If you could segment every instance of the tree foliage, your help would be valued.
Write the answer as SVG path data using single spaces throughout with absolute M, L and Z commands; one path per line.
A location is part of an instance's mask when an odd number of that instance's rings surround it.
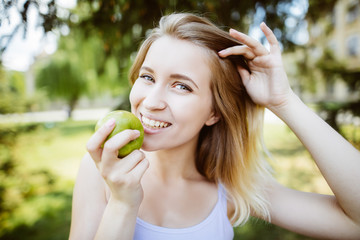
M 63 20 L 57 17 L 58 7 L 55 0 L 44 1 L 38 0 L 26 0 L 20 5 L 18 1 L 6 0 L 1 0 L 0 5 L 0 27 L 5 24 L 9 24 L 11 20 L 10 15 L 11 8 L 15 7 L 18 13 L 21 20 L 19 24 L 15 27 L 11 33 L 0 36 L 0 55 L 4 52 L 12 40 L 14 36 L 18 31 L 23 30 L 23 35 L 24 39 L 27 35 L 28 19 L 28 14 L 31 8 L 31 7 L 35 7 L 38 13 L 39 21 L 39 25 L 43 30 L 46 33 L 62 25 L 63 24 Z
M 301 7 L 305 13 L 307 1 L 281 0 L 263 0 L 249 1 L 227 0 L 211 0 L 207 1 L 197 0 L 141 0 L 137 1 L 121 0 L 78 0 L 76 8 L 69 10 L 58 6 L 54 0 L 45 1 L 35 0 L 27 0 L 19 7 L 17 1 L 4 1 L 3 20 L 0 24 L 4 24 L 5 20 L 10 21 L 8 12 L 11 7 L 17 8 L 22 20 L 11 34 L 0 37 L 1 51 L 5 51 L 13 35 L 22 28 L 26 30 L 28 21 L 27 16 L 31 5 L 38 11 L 40 26 L 45 33 L 66 26 L 72 30 L 76 28 L 82 30 L 88 36 L 97 36 L 102 42 L 101 50 L 105 53 L 105 58 L 115 56 L 120 67 L 126 68 L 128 61 L 124 61 L 132 53 L 137 50 L 138 44 L 146 34 L 147 29 L 152 29 L 161 16 L 173 12 L 195 12 L 206 16 L 225 29 L 232 27 L 247 32 L 252 24 L 259 24 L 264 20 L 271 27 L 285 48 L 293 46 L 295 40 L 293 34 L 297 31 L 304 19 L 305 14 L 295 13 L 294 9 Z M 321 7 L 317 4 L 310 15 L 316 17 Z M 286 23 L 289 19 L 297 23 L 291 27 Z M 104 69 L 104 65 L 98 69 L 100 73 Z M 331 0 L 327 2 L 336 2 Z
M 0 94 L 1 98 L 0 105 L 0 114 L 4 114 L 17 112 L 21 112 L 25 111 L 27 107 L 26 102 L 24 80 L 22 75 L 15 73 L 9 72 L 5 72 L 3 68 L 0 65 Z
M 264 20 L 273 30 L 285 50 L 295 47 L 298 29 L 307 21 L 314 21 L 332 11 L 336 0 L 326 0 L 327 3 L 310 0 L 297 1 L 293 0 L 261 0 L 249 1 L 227 0 L 145 0 L 134 1 L 126 0 L 78 0 L 75 9 L 66 9 L 56 4 L 55 0 L 42 1 L 38 0 L 26 0 L 22 2 L 2 0 L 4 6 L 0 12 L 3 17 L 0 24 L 5 24 L 10 20 L 8 11 L 13 7 L 17 9 L 22 21 L 14 29 L 12 33 L 0 38 L 0 48 L 2 52 L 6 50 L 14 34 L 21 29 L 24 29 L 24 38 L 27 34 L 28 14 L 30 8 L 36 9 L 38 13 L 39 25 L 45 33 L 50 31 L 61 32 L 61 29 L 70 29 L 70 36 L 61 36 L 57 56 L 61 51 L 63 56 L 61 61 L 54 58 L 42 75 L 48 74 L 48 77 L 42 77 L 40 86 L 46 86 L 49 90 L 49 95 L 66 98 L 70 105 L 83 94 L 93 95 L 100 90 L 111 89 L 113 94 L 118 94 L 127 84 L 127 71 L 131 63 L 131 55 L 135 52 L 149 29 L 153 28 L 162 15 L 174 12 L 193 12 L 206 16 L 224 29 L 235 28 L 247 33 L 252 27 L 256 27 Z M 62 81 L 62 85 L 68 87 L 66 92 L 57 87 L 58 81 Z M 57 76 L 61 71 L 61 75 L 68 74 L 68 78 Z M 48 88 L 55 87 L 54 93 Z M 51 75 L 50 68 L 55 71 Z M 65 64 L 64 60 L 70 62 Z
M 68 36 L 65 36 L 60 39 L 58 49 L 55 54 L 40 61 L 39 62 L 36 77 L 37 86 L 46 92 L 51 99 L 62 99 L 67 102 L 69 109 L 69 117 L 81 96 L 85 95 L 90 98 L 97 96 L 105 91 L 118 95 L 123 85 L 119 84 L 119 73 L 116 60 L 112 57 L 106 57 L 101 48 L 101 40 L 95 36 L 85 36 L 83 31 L 79 31 L 78 29 L 74 29 Z
M 8 11 L 13 7 L 17 9 L 21 20 L 11 33 L 5 36 L 1 36 L 0 43 L 1 52 L 5 52 L 12 38 L 20 29 L 24 29 L 24 38 L 27 35 L 28 17 L 30 9 L 35 9 L 38 14 L 39 25 L 45 33 L 51 31 L 60 32 L 64 29 L 70 29 L 70 35 L 61 37 L 57 53 L 58 57 L 52 57 L 51 61 L 38 76 L 38 86 L 46 87 L 49 96 L 66 99 L 72 109 L 81 95 L 85 94 L 90 95 L 104 88 L 111 89 L 113 94 L 123 93 L 120 88 L 127 85 L 127 71 L 131 63 L 131 56 L 137 49 L 149 29 L 153 28 L 162 15 L 174 12 L 194 12 L 206 16 L 226 30 L 231 27 L 247 32 L 254 23 L 257 27 L 261 21 L 266 21 L 275 33 L 285 48 L 292 46 L 294 39 L 291 33 L 296 32 L 298 25 L 294 27 L 287 27 L 285 23 L 288 18 L 295 19 L 298 23 L 304 20 L 304 14 L 296 15 L 291 9 L 297 6 L 298 1 L 288 0 L 265 0 L 249 1 L 227 0 L 211 0 L 207 1 L 197 0 L 141 0 L 137 1 L 119 0 L 78 0 L 75 9 L 66 9 L 56 4 L 55 0 L 42 1 L 38 0 L 27 0 L 21 3 L 17 1 L 3 1 L 4 7 L 1 13 L 4 16 L 1 25 L 10 20 Z M 281 32 L 288 32 L 282 35 Z
M 69 62 L 58 62 L 52 61 L 45 67 L 41 70 L 38 76 L 37 82 L 39 87 L 45 87 L 46 91 L 51 98 L 63 98 L 67 100 L 69 108 L 69 113 L 71 113 L 76 103 L 85 90 L 84 86 L 85 82 L 78 68 Z
M 17 151 L 17 140 L 20 135 L 36 131 L 38 130 L 39 126 L 34 124 L 18 126 L 13 125 L 1 126 L 0 131 L 0 239 L 13 239 L 4 237 L 7 231 L 8 231 L 15 227 L 16 223 L 8 221 L 13 217 L 14 212 L 28 199 L 45 193 L 51 191 L 56 181 L 56 177 L 46 169 L 40 169 L 29 171 L 23 171 L 21 168 L 21 159 L 17 156 L 22 156 Z
M 337 1 L 331 0 L 324 0 L 320 1 L 316 0 L 308 0 L 309 2 L 309 7 L 307 13 L 307 19 L 313 22 L 317 21 L 320 17 L 323 17 L 333 11 L 335 5 Z

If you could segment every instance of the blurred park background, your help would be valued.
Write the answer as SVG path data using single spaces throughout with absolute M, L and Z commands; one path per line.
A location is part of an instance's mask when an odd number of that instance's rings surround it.
M 95 121 L 108 111 L 115 109 L 129 109 L 128 96 L 130 88 L 127 78 L 127 73 L 140 43 L 162 15 L 173 12 L 194 12 L 208 17 L 225 30 L 236 28 L 267 44 L 258 26 L 263 20 L 271 27 L 281 44 L 285 66 L 294 91 L 313 109 L 356 147 L 360 147 L 360 0 L 258 0 L 250 1 L 228 0 L 77 0 L 21 0 L 15 1 L 1 0 L 0 6 L 0 239 L 67 239 L 70 227 L 72 190 L 80 161 L 85 152 L 85 144 L 93 132 Z M 266 111 L 264 132 L 266 145 L 272 154 L 276 178 L 285 185 L 301 190 L 332 194 L 307 152 L 291 131 L 276 117 Z M 310 239 L 260 221 L 252 219 L 247 225 L 235 229 L 237 239 Z

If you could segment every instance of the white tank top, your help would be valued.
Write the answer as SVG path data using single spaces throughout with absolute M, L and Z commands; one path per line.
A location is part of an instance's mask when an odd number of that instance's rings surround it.
M 226 194 L 224 188 L 219 184 L 218 193 L 218 200 L 215 206 L 211 212 L 208 217 L 198 224 L 190 227 L 184 228 L 167 228 L 154 225 L 147 222 L 139 218 L 137 218 L 135 229 L 134 240 L 203 240 L 228 240 L 233 239 L 234 235 L 233 228 L 227 216 L 227 203 Z

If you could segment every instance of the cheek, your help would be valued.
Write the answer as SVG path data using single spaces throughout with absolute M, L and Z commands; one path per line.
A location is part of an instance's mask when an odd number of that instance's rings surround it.
M 183 123 L 187 123 L 188 125 L 189 126 L 197 128 L 201 128 L 209 118 L 211 114 L 212 110 L 212 103 L 210 99 L 198 97 L 199 98 L 195 98 L 190 101 L 176 101 L 178 102 L 173 105 L 173 113 L 177 115 L 176 118 Z

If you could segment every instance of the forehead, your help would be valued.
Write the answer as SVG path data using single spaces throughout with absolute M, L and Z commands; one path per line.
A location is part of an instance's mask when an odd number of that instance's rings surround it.
M 202 78 L 206 78 L 210 79 L 211 72 L 208 59 L 209 55 L 205 49 L 190 42 L 185 40 L 181 40 L 168 36 L 163 36 L 155 41 L 150 47 L 144 60 L 143 64 L 157 71 L 164 72 L 177 72 L 190 75 L 192 77 L 202 75 Z

